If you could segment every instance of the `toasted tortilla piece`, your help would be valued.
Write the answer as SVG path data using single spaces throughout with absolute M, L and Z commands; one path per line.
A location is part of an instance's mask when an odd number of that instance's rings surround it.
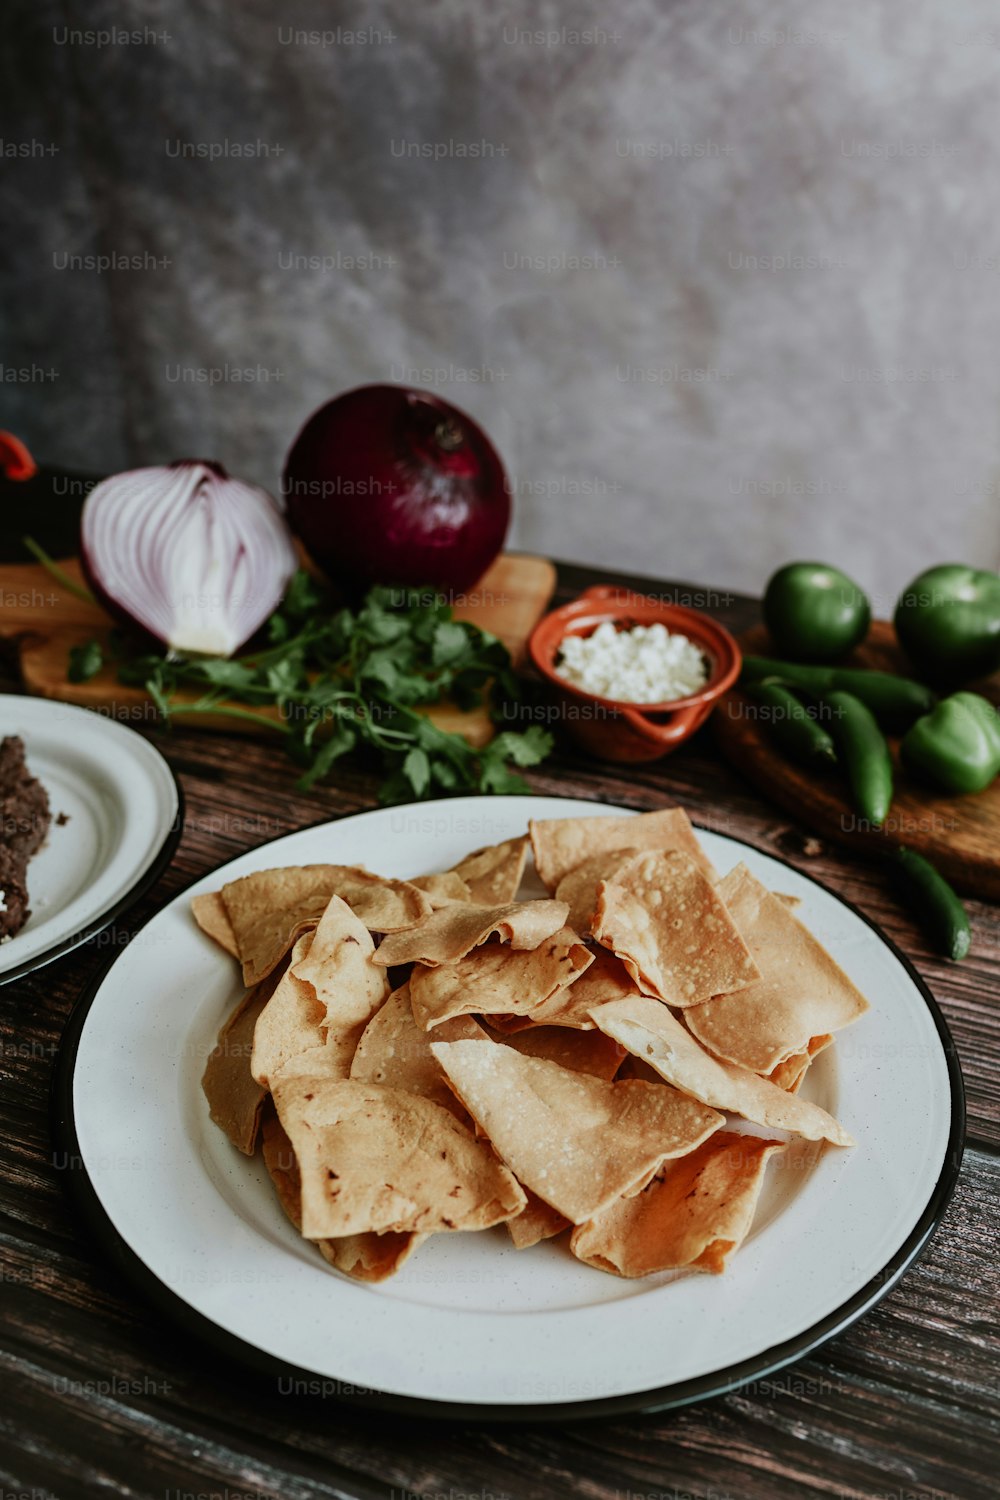
M 570 929 L 565 927 L 533 949 L 514 951 L 506 945 L 491 943 L 477 947 L 455 962 L 434 967 L 415 966 L 410 976 L 410 993 L 415 1021 L 424 1030 L 439 1027 L 442 1022 L 456 1016 L 485 1013 L 528 1016 L 576 980 L 593 961 L 593 956 Z
M 853 1145 L 852 1138 L 829 1113 L 747 1070 L 719 1060 L 706 1051 L 679 1020 L 661 1002 L 643 995 L 595 1008 L 593 1017 L 600 1029 L 641 1060 L 653 1067 L 669 1084 L 703 1104 L 739 1115 L 765 1127 L 793 1132 L 810 1140 L 826 1139 L 840 1146 Z
M 807 1050 L 803 1053 L 795 1054 L 779 1064 L 768 1074 L 762 1075 L 777 1086 L 791 1093 L 797 1093 L 808 1069 L 815 1057 L 833 1042 L 833 1035 L 827 1034 L 822 1036 L 811 1038 Z
M 590 1013 L 595 1005 L 637 993 L 637 987 L 620 959 L 606 949 L 599 948 L 594 951 L 594 961 L 569 987 L 556 993 L 532 1012 L 531 1021 L 538 1025 L 553 1026 L 590 1031 L 595 1026 Z
M 412 878 L 410 883 L 426 894 L 434 910 L 457 902 L 469 902 L 473 899 L 468 884 L 454 871 L 447 871 Z
M 529 829 L 536 867 L 540 878 L 550 891 L 554 891 L 562 879 L 585 860 L 599 853 L 630 847 L 640 850 L 679 851 L 687 854 L 710 880 L 715 880 L 716 872 L 701 847 L 686 812 L 680 808 L 670 808 L 651 813 L 632 815 L 605 815 L 561 819 L 529 820 Z
M 455 963 L 496 932 L 514 950 L 534 949 L 564 927 L 567 909 L 564 903 L 546 900 L 491 906 L 455 904 L 433 912 L 415 930 L 390 934 L 381 942 L 374 961 L 385 968 L 414 961 L 428 967 Z
M 374 962 L 375 952 L 374 944 L 366 925 L 341 897 L 333 896 L 314 933 L 307 954 L 293 965 L 292 972 L 296 979 L 311 985 L 324 1009 L 324 1050 L 326 1065 L 318 1071 L 324 1076 L 348 1078 L 355 1049 L 368 1022 L 388 996 L 390 987 L 385 972 Z
M 392 994 L 370 1020 L 358 1043 L 350 1069 L 350 1077 L 358 1081 L 406 1090 L 430 1099 L 464 1121 L 468 1118 L 448 1084 L 442 1069 L 430 1050 L 431 1036 L 418 1025 L 414 1018 L 410 985 L 404 984 Z M 486 1039 L 483 1029 L 468 1016 L 462 1015 L 442 1022 L 432 1034 L 443 1041 Z
M 596 1029 L 585 1031 L 547 1025 L 532 1025 L 510 1036 L 500 1035 L 498 1040 L 523 1055 L 544 1058 L 572 1071 L 607 1080 L 615 1078 L 626 1052 L 615 1040 Z M 439 1041 L 451 1040 L 436 1031 L 432 1040 Z
M 643 1187 L 665 1159 L 689 1152 L 723 1123 L 723 1116 L 666 1087 L 638 1082 L 612 1083 L 574 1072 L 546 1059 L 522 1055 L 509 1045 L 478 1042 L 432 1043 L 432 1049 L 451 1081 L 459 1097 L 518 1180 L 575 1224 L 595 1216 L 626 1193 Z
M 806 1052 L 811 1038 L 832 1033 L 858 1019 L 869 1007 L 866 999 L 807 928 L 741 864 L 720 881 L 718 890 L 748 945 L 762 977 L 740 993 L 719 996 L 693 1008 L 685 1016 L 690 1029 L 706 1047 L 722 1059 L 765 1075 L 795 1054 Z
M 613 879 L 618 870 L 633 859 L 640 851 L 633 846 L 616 850 L 600 852 L 588 857 L 561 879 L 555 891 L 556 899 L 566 901 L 569 907 L 568 925 L 583 934 L 590 936 L 597 906 L 598 889 L 603 881 Z
M 424 1239 L 424 1235 L 388 1232 L 384 1234 L 361 1234 L 314 1242 L 330 1265 L 355 1279 L 373 1283 L 384 1280 L 395 1272 Z M 280 1203 L 291 1222 L 301 1231 L 301 1187 L 297 1161 L 290 1141 L 272 1106 L 266 1109 L 262 1123 L 262 1143 L 263 1157 Z
M 252 1156 L 256 1148 L 262 1108 L 266 1093 L 252 1075 L 251 1064 L 255 1027 L 281 977 L 277 971 L 244 995 L 224 1022 L 218 1034 L 217 1045 L 207 1061 L 202 1080 L 202 1088 L 209 1105 L 210 1116 L 240 1151 Z
M 640 989 L 678 1007 L 693 1006 L 714 996 L 744 989 L 761 974 L 716 888 L 684 853 L 646 851 L 621 867 L 613 879 L 600 885 L 593 935 L 620 958 Z
M 305 928 L 318 923 L 334 894 L 347 902 L 371 932 L 396 932 L 413 926 L 431 912 L 430 898 L 408 882 L 383 878 L 361 868 L 338 865 L 311 865 L 259 871 L 225 885 L 221 892 L 243 965 L 245 983 L 255 984 L 274 968 Z
M 192 913 L 197 924 L 203 931 L 228 953 L 239 961 L 240 957 L 238 944 L 221 892 L 216 891 L 195 896 L 191 901 Z
M 509 1220 L 505 1226 L 516 1249 L 520 1250 L 529 1248 L 543 1241 L 554 1237 L 570 1227 L 570 1221 L 522 1184 L 527 1198 L 527 1204 L 520 1214 Z
M 466 882 L 473 902 L 482 905 L 499 905 L 514 901 L 522 879 L 527 856 L 528 844 L 527 834 L 474 851 L 454 866 L 454 872 Z
M 312 1240 L 383 1231 L 426 1233 L 482 1229 L 507 1220 L 523 1209 L 526 1198 L 512 1174 L 497 1160 L 488 1143 L 479 1140 L 449 1112 L 428 1099 L 397 1089 L 362 1082 L 293 1077 L 277 1080 L 273 1093 L 278 1115 L 292 1143 L 302 1180 L 302 1234 Z M 485 1040 L 446 1044 L 467 1048 L 493 1045 Z
M 325 1074 L 329 1067 L 322 1060 L 326 1039 L 325 1023 L 326 1009 L 312 985 L 301 979 L 294 972 L 296 964 L 307 956 L 313 940 L 312 931 L 303 934 L 293 947 L 290 966 L 282 975 L 257 1020 L 253 1036 L 251 1073 L 261 1087 L 269 1091 L 273 1079 L 285 1068 L 300 1072 Z
M 664 1270 L 685 1268 L 719 1274 L 750 1230 L 768 1158 L 784 1149 L 783 1143 L 721 1130 L 689 1155 L 667 1164 L 641 1194 L 621 1200 L 605 1213 L 574 1229 L 569 1246 L 577 1258 L 599 1269 L 625 1277 L 640 1277 Z

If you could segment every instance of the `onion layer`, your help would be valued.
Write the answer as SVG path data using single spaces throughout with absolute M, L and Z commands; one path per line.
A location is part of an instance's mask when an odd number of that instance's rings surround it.
M 183 459 L 171 465 L 127 471 L 100 482 L 86 499 L 81 520 L 81 560 L 92 589 L 112 613 L 149 633 L 173 651 L 229 656 L 248 640 L 279 604 L 298 562 L 294 546 L 276 501 L 262 488 L 231 478 L 217 463 Z

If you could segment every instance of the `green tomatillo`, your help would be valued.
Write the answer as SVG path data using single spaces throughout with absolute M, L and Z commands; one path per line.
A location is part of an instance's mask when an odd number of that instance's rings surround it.
M 862 590 L 837 568 L 817 562 L 793 562 L 779 569 L 768 582 L 763 601 L 764 620 L 773 639 L 785 656 L 792 660 L 825 663 L 837 660 L 863 640 L 869 628 L 871 616 L 869 601 Z
M 945 698 L 911 727 L 901 742 L 901 755 L 909 768 L 945 792 L 956 794 L 969 794 L 984 791 L 1000 773 L 1000 717 L 996 708 L 979 694 L 963 691 Z
M 959 564 L 942 564 L 920 574 L 900 596 L 894 616 L 895 628 L 901 645 L 924 676 L 930 681 L 956 685 L 990 674 L 1000 666 L 1000 575 Z

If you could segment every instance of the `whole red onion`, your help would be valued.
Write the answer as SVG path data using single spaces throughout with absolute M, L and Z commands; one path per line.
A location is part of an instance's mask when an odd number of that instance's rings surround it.
M 452 593 L 466 590 L 479 579 L 502 548 L 510 517 L 510 497 L 502 462 L 485 434 L 466 414 L 432 394 L 391 385 L 371 385 L 349 391 L 316 410 L 299 433 L 286 460 L 282 484 L 289 522 L 316 563 L 353 595 L 373 584 L 428 584 Z

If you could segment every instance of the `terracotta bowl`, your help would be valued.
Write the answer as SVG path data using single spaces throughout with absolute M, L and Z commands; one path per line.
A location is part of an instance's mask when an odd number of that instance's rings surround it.
M 611 586 L 595 586 L 574 601 L 547 614 L 535 628 L 528 643 L 531 660 L 547 682 L 560 712 L 559 720 L 578 743 L 594 756 L 617 762 L 644 762 L 659 759 L 689 738 L 706 719 L 721 696 L 733 685 L 740 672 L 742 656 L 734 638 L 724 627 L 704 613 Z M 566 635 L 589 635 L 606 620 L 624 628 L 661 623 L 670 631 L 683 633 L 701 649 L 710 664 L 709 682 L 695 694 L 658 704 L 631 704 L 586 692 L 563 679 L 554 668 L 560 645 Z

